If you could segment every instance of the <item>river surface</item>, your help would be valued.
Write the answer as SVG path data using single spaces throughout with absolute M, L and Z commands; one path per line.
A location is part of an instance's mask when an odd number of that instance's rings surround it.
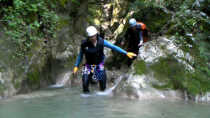
M 78 89 L 72 90 L 74 89 L 60 89 L 56 90 L 45 90 L 26 95 L 20 95 L 11 99 L 4 100 L 0 100 L 0 118 L 210 118 L 210 104 L 204 104 L 192 103 L 183 101 L 161 100 L 132 100 L 120 97 L 114 96 L 101 96 L 93 93 L 89 96 L 83 95 Z

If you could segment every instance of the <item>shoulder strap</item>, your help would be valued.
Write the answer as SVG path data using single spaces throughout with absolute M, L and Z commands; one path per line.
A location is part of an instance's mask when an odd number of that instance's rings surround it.
M 81 48 L 84 52 L 84 49 L 87 44 L 87 39 L 83 40 L 81 42 Z
M 104 46 L 104 40 L 100 37 L 98 37 L 98 42 L 100 46 Z

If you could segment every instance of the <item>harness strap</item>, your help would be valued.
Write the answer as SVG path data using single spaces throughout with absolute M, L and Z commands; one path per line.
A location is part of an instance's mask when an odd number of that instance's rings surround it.
M 85 75 L 89 75 L 91 72 L 93 74 L 92 78 L 95 80 L 98 80 L 103 79 L 103 74 L 104 76 L 103 72 L 104 74 L 104 62 L 103 62 L 98 65 L 91 65 L 85 64 L 83 67 L 82 71 L 82 75 L 87 74 Z

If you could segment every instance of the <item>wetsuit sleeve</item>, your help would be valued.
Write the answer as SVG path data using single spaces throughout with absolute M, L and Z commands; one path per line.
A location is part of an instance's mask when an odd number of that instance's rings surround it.
M 137 45 L 142 45 L 143 43 L 143 36 L 142 31 L 146 28 L 145 24 L 141 23 L 140 23 L 138 24 L 137 25 L 137 29 L 139 33 L 139 44 Z
M 80 52 L 78 56 L 77 57 L 75 65 L 77 68 L 81 62 L 83 58 L 83 53 L 82 48 L 80 48 Z
M 104 40 L 104 46 L 112 49 L 115 51 L 125 54 L 127 54 L 127 52 L 121 48 L 117 46 L 112 44 L 106 40 Z

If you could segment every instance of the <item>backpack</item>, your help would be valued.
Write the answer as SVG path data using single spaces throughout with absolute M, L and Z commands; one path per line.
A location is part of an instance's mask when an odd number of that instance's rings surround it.
M 148 42 L 146 41 L 150 41 L 149 40 L 148 30 L 145 24 L 141 22 L 137 22 L 137 25 L 138 23 L 141 27 L 141 29 L 143 37 L 143 43 Z

